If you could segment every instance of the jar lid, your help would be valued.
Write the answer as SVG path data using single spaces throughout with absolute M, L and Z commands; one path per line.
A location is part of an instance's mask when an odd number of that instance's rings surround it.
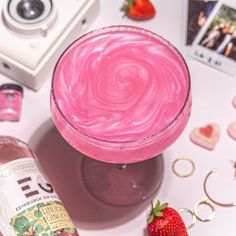
M 23 87 L 17 84 L 9 83 L 5 84 L 4 84 L 0 86 L 0 90 L 10 89 L 19 91 L 22 95 L 23 93 Z

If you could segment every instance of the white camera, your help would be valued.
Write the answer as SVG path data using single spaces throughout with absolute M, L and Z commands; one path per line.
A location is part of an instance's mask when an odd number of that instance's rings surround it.
M 99 4 L 99 0 L 0 0 L 0 10 L 1 14 L 0 27 L 0 72 L 35 90 L 39 89 L 43 84 L 50 77 L 56 62 L 62 53 L 73 41 L 84 33 L 87 27 L 95 18 L 98 12 Z

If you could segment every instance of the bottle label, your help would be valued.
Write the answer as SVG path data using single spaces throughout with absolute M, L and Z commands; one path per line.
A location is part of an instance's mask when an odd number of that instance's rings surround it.
M 51 184 L 47 180 L 34 159 L 30 158 L 24 158 L 12 161 L 0 166 L 0 230 L 4 235 L 11 236 L 33 235 L 36 236 L 55 236 L 64 233 L 75 233 L 76 230 L 67 212 L 60 201 Z

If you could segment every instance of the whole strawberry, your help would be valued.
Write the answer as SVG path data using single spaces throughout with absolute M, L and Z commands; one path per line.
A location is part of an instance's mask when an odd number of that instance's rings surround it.
M 151 211 L 149 215 L 147 220 L 148 224 L 147 227 L 147 231 L 149 236 L 188 236 L 188 234 L 186 228 L 182 219 L 178 213 L 177 211 L 172 208 L 168 207 L 168 203 L 161 204 L 159 200 L 154 208 L 152 203 L 152 206 Z
M 147 20 L 153 17 L 155 17 L 154 16 L 156 12 L 154 7 L 150 1 L 151 0 L 126 0 L 121 9 L 129 18 L 136 20 Z

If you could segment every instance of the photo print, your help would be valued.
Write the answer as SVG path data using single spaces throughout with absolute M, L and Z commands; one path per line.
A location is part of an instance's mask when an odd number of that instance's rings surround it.
M 193 40 L 190 55 L 197 59 L 226 73 L 232 75 L 236 75 L 236 68 L 235 64 L 236 60 L 236 0 L 219 0 L 215 6 L 203 27 L 200 29 L 195 39 Z
M 191 45 L 194 40 L 196 37 L 199 31 L 206 22 L 206 21 L 214 8 L 217 2 L 218 1 L 208 0 L 210 1 L 202 0 L 187 0 L 188 4 L 187 5 L 187 19 L 186 42 L 185 40 L 186 45 Z
M 236 60 L 236 9 L 233 8 L 225 5 L 222 5 L 214 19 L 212 21 L 209 27 L 201 40 L 199 44 L 202 46 L 212 50 L 220 54 L 230 58 L 234 60 Z

